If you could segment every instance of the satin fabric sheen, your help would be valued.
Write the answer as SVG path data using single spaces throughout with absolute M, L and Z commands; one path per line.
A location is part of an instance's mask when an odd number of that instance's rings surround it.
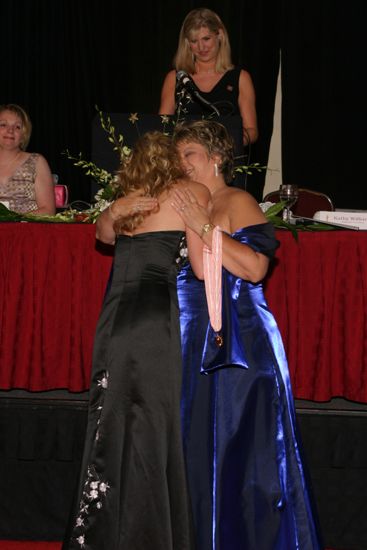
M 181 408 L 184 447 L 195 526 L 197 550 L 313 550 L 322 548 L 318 532 L 302 458 L 287 363 L 281 338 L 275 321 L 266 304 L 261 284 L 252 284 L 235 277 L 223 269 L 223 348 L 216 347 L 213 331 L 209 325 L 203 283 L 195 278 L 189 266 L 185 266 L 178 278 L 178 288 L 183 356 L 183 380 Z M 267 223 L 240 229 L 232 237 L 271 257 L 277 246 L 272 226 Z
M 120 236 L 116 244 L 112 276 L 98 323 L 94 351 L 87 433 L 79 488 L 77 493 L 75 507 L 64 543 L 63 550 L 192 550 L 192 520 L 185 473 L 180 424 L 180 399 L 182 367 L 176 283 L 179 245 L 184 234 L 179 231 L 162 231 L 141 234 L 133 237 Z

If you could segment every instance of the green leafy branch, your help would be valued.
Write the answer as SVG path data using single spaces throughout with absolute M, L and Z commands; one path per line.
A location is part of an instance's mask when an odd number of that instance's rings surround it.
M 262 172 L 262 171 L 267 169 L 267 166 L 262 166 L 261 167 L 259 163 L 251 163 L 253 164 L 246 165 L 242 165 L 235 167 L 234 171 L 240 173 L 245 173 L 249 175 L 253 175 L 253 171 Z
M 114 183 L 116 182 L 116 178 L 111 173 L 104 169 L 97 166 L 94 162 L 86 161 L 83 157 L 81 151 L 77 156 L 73 155 L 68 149 L 62 153 L 71 161 L 72 161 L 74 165 L 82 169 L 86 175 L 91 177 L 95 182 L 103 188 L 103 192 L 99 193 L 98 199 L 108 200 L 114 197 L 116 189 Z M 96 105 L 95 107 L 99 116 L 101 127 L 107 134 L 107 138 L 113 147 L 113 151 L 117 152 L 121 161 L 129 157 L 132 149 L 124 144 L 124 137 L 120 134 L 116 134 L 116 130 L 111 120 L 110 116 L 105 117 L 104 113 Z M 133 123 L 137 120 L 137 114 L 132 114 L 129 120 Z
M 112 123 L 110 116 L 105 117 L 103 112 L 96 105 L 95 107 L 99 116 L 102 129 L 108 134 L 107 140 L 113 145 L 113 151 L 117 152 L 121 160 L 123 160 L 130 156 L 131 152 L 131 148 L 125 145 L 124 144 L 124 138 L 122 134 L 116 135 L 116 130 Z M 132 113 L 129 119 L 133 124 L 138 120 L 137 113 Z
M 68 148 L 67 150 L 62 153 L 70 160 L 73 161 L 74 166 L 80 167 L 84 171 L 86 175 L 90 176 L 101 186 L 105 187 L 111 184 L 113 180 L 113 175 L 106 170 L 99 167 L 94 163 L 89 161 L 84 160 L 81 151 L 78 156 L 75 156 L 69 152 Z

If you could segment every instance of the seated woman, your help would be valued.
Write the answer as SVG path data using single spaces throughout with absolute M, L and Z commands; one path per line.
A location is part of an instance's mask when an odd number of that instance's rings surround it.
M 197 550 L 319 550 L 321 546 L 304 467 L 287 362 L 279 330 L 264 297 L 262 283 L 277 245 L 273 226 L 267 221 L 255 199 L 244 191 L 229 186 L 233 173 L 233 144 L 224 126 L 214 121 L 202 120 L 176 126 L 174 138 L 187 178 L 206 185 L 211 195 L 210 209 L 202 208 L 189 191 L 175 190 L 174 205 L 186 225 L 199 235 L 206 246 L 205 255 L 214 269 L 209 268 L 205 286 L 195 278 L 188 264 L 179 274 L 177 285 L 179 299 L 183 360 L 182 419 L 183 441 L 194 520 Z
M 52 176 L 48 163 L 43 156 L 37 153 L 26 152 L 32 129 L 30 118 L 23 108 L 15 104 L 0 105 L 0 202 L 13 211 L 24 214 L 51 215 L 55 214 L 55 200 Z

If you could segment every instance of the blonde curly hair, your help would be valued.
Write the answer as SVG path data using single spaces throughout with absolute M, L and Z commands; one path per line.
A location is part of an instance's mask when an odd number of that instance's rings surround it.
M 117 196 L 123 197 L 137 192 L 144 196 L 157 197 L 174 185 L 178 179 L 184 177 L 184 172 L 179 160 L 178 154 L 172 143 L 172 137 L 158 131 L 151 131 L 142 135 L 135 144 L 130 156 L 123 161 L 117 173 Z M 119 217 L 114 224 L 114 229 L 117 234 L 124 232 L 130 232 L 140 225 L 149 212 L 139 213 Z

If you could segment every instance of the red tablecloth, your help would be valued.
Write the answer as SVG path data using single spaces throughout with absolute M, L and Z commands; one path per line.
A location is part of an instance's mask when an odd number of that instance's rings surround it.
M 64 388 L 79 392 L 88 388 L 94 333 L 112 260 L 111 255 L 104 255 L 96 250 L 95 227 L 91 225 L 3 223 L 0 227 L 0 389 L 20 388 L 37 391 Z
M 66 388 L 73 392 L 88 389 L 94 333 L 112 261 L 111 250 L 97 244 L 94 225 L 82 225 L 1 223 L 0 231 L 0 389 L 20 388 L 35 391 Z M 288 231 L 278 231 L 277 236 L 281 244 L 265 285 L 267 299 L 280 327 L 289 361 L 294 394 L 298 398 L 325 401 L 337 395 L 356 401 L 367 402 L 367 324 L 366 319 L 367 283 L 367 233 L 347 231 L 307 233 L 300 233 L 298 243 Z

